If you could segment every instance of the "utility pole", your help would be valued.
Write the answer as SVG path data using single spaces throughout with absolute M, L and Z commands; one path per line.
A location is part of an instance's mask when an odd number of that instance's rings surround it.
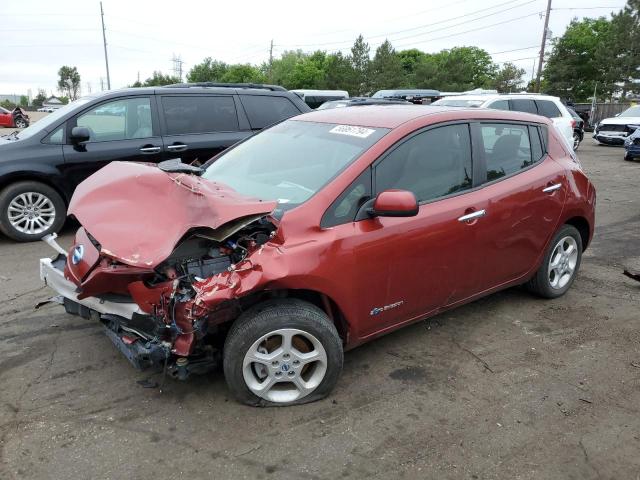
M 172 59 L 173 64 L 173 68 L 174 76 L 178 77 L 182 82 L 182 67 L 184 62 L 183 62 L 180 55 L 176 56 L 174 53 Z
M 101 16 L 102 26 L 103 39 L 104 51 L 105 61 L 107 80 L 107 90 L 111 90 L 110 81 L 110 75 L 109 70 L 107 50 L 106 33 L 104 22 L 104 14 L 102 4 L 102 0 L 100 3 Z
M 538 63 L 538 67 L 536 79 L 536 83 L 535 92 L 539 94 L 540 88 L 541 76 L 545 50 L 549 20 L 551 8 L 552 0 L 548 0 L 546 12 L 543 32 L 539 59 Z
M 101 91 L 104 91 L 104 77 L 100 77 L 100 85 Z
M 273 81 L 272 71 L 273 57 L 273 50 L 274 44 L 272 39 L 270 43 L 269 58 L 269 82 Z

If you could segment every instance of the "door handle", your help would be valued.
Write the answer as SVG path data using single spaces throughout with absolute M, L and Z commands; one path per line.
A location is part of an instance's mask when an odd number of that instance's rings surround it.
M 482 217 L 486 215 L 486 210 L 482 209 L 468 214 L 466 214 L 458 218 L 459 223 L 460 222 L 465 222 L 473 220 Z
M 187 145 L 183 144 L 173 144 L 175 145 L 170 145 L 166 146 L 166 149 L 172 152 L 180 152 L 185 150 L 189 147 Z
M 556 184 L 554 184 L 547 187 L 542 190 L 545 193 L 550 193 L 555 191 L 561 188 L 562 186 L 562 184 L 558 183 Z
M 151 147 L 144 147 L 140 148 L 140 152 L 141 152 L 144 154 L 151 154 L 158 153 L 161 151 L 161 147 L 153 146 L 149 146 Z

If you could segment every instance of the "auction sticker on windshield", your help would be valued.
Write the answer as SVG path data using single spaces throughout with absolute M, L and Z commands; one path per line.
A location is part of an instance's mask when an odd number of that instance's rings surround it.
M 362 138 L 366 138 L 376 131 L 368 128 L 346 125 L 338 125 L 330 130 L 330 133 L 352 136 Z

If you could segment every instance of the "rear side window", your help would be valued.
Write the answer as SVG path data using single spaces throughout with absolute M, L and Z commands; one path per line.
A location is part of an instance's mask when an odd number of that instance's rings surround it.
M 508 100 L 498 100 L 491 103 L 488 107 L 488 108 L 502 110 L 509 110 L 509 104 Z
M 548 118 L 557 118 L 563 116 L 558 108 L 553 102 L 546 100 L 537 100 L 536 103 L 538 108 L 539 114 Z
M 492 181 L 515 173 L 534 164 L 532 157 L 532 149 L 529 134 L 529 127 L 525 125 L 511 124 L 487 124 L 480 125 L 480 127 L 486 161 L 487 181 Z
M 238 130 L 238 120 L 234 101 L 232 96 L 165 96 L 161 97 L 163 116 L 164 114 L 167 135 L 208 133 L 213 132 L 225 132 Z
M 290 100 L 285 97 L 275 96 L 245 95 L 241 95 L 241 100 L 249 120 L 252 129 L 261 129 L 272 124 L 293 116 L 300 114 L 300 112 Z
M 533 100 L 527 99 L 513 99 L 509 101 L 511 102 L 511 110 L 535 114 L 538 114 L 536 106 Z
M 472 164 L 469 129 L 467 124 L 456 124 L 434 128 L 418 134 L 410 138 L 396 148 L 377 165 L 375 173 L 375 186 L 376 192 L 392 189 L 408 190 L 414 193 L 420 203 L 432 200 L 471 188 L 472 184 Z

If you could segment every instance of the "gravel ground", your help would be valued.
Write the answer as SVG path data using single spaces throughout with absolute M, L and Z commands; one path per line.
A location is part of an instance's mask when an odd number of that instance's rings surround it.
M 623 162 L 621 148 L 595 147 L 587 138 L 579 151 L 583 165 L 598 187 L 597 231 L 573 288 L 562 298 L 552 301 L 538 299 L 517 288 L 505 291 L 383 337 L 346 354 L 344 372 L 334 393 L 326 400 L 298 407 L 262 409 L 242 406 L 230 399 L 221 373 L 166 384 L 164 390 L 142 388 L 136 381 L 147 377 L 133 369 L 108 340 L 99 325 L 67 314 L 54 304 L 35 311 L 33 306 L 50 295 L 38 282 L 37 259 L 52 253 L 43 243 L 15 244 L 0 238 L 0 478 L 59 479 L 185 478 L 310 479 L 360 478 L 515 479 L 639 479 L 640 470 L 640 284 L 622 276 L 622 265 L 640 266 L 640 163 Z M 74 225 L 67 226 L 61 242 L 69 246 Z

